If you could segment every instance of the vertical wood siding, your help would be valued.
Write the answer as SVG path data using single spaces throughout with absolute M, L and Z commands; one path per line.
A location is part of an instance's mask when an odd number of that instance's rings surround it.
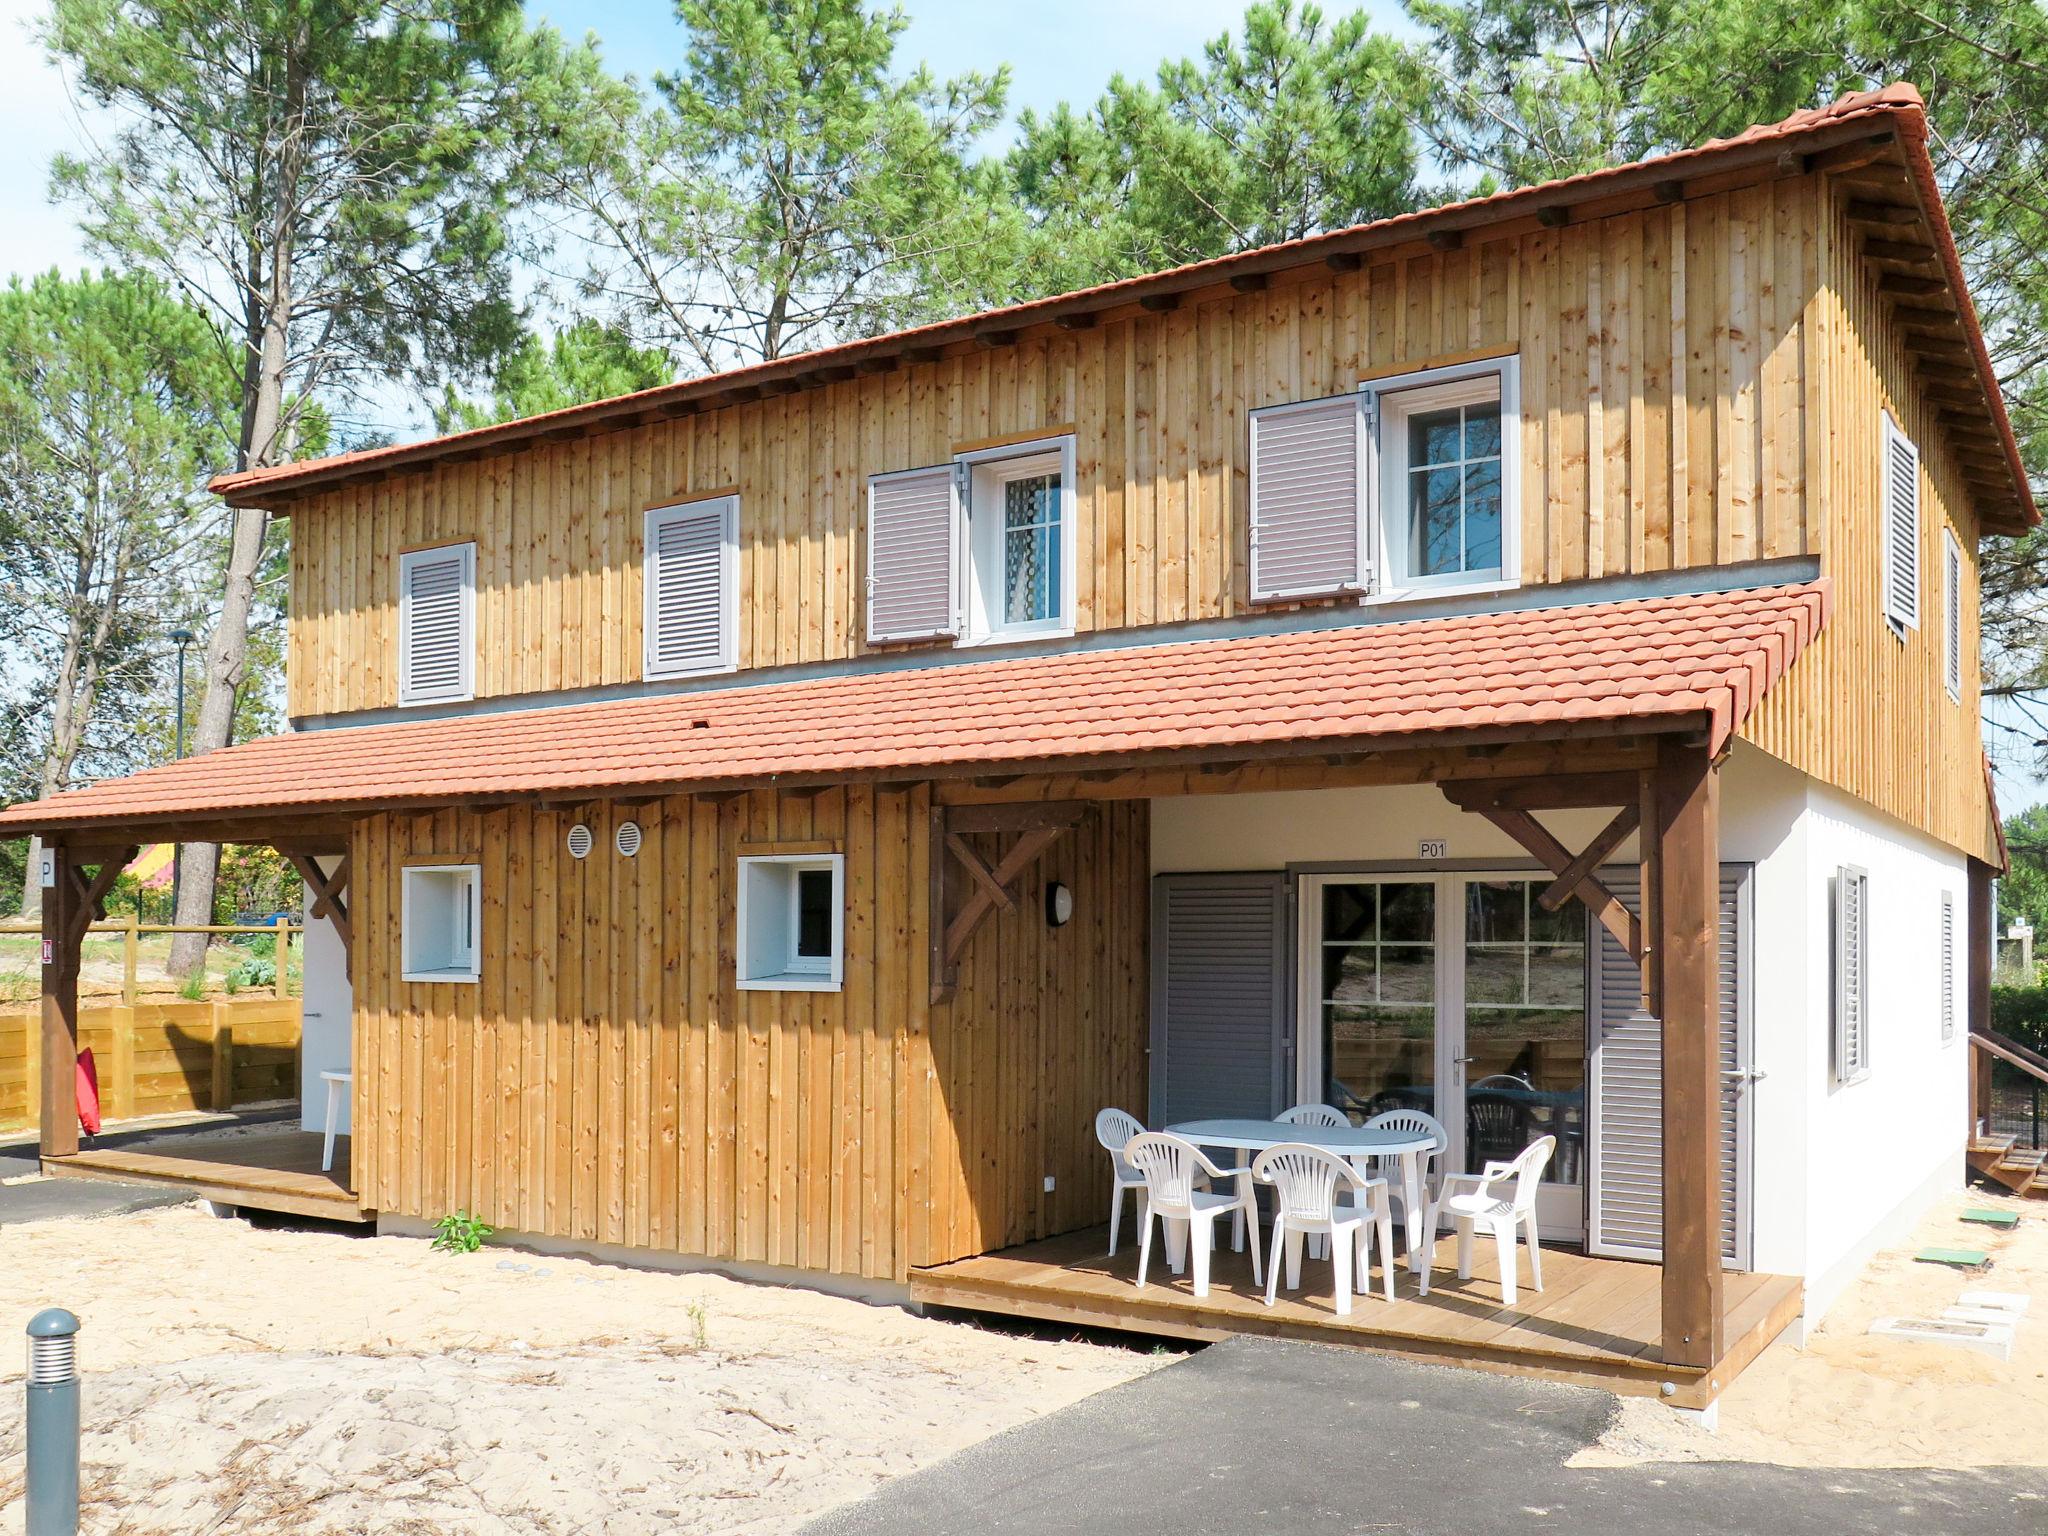
M 1803 474 L 1826 491 L 1816 502 L 1827 570 L 1835 584 L 1833 613 L 1826 629 L 1744 725 L 1742 736 L 1803 771 L 1983 860 L 1996 857 L 1991 812 L 1981 764 L 1977 524 L 1932 404 L 1923 395 L 1890 308 L 1876 292 L 1884 272 L 1857 254 L 1863 236 L 1847 222 L 1843 197 L 1830 196 L 1813 231 L 1821 276 L 1807 321 L 1819 363 L 1808 371 Z M 1920 625 L 1897 637 L 1884 619 L 1884 413 L 1889 409 L 1920 449 Z M 1944 687 L 1943 529 L 1952 529 L 1962 550 L 1962 698 L 1951 700 Z
M 426 1221 L 463 1206 L 510 1230 L 894 1280 L 910 1268 L 1083 1226 L 1101 1219 L 1102 1169 L 1091 1120 L 1105 1103 L 1143 1112 L 1148 834 L 1144 802 L 1103 805 L 1025 879 L 1015 912 L 988 921 L 966 955 L 955 1001 L 927 1005 L 927 792 L 850 788 L 803 799 L 764 791 L 720 805 L 680 797 L 640 806 L 376 817 L 357 826 L 356 1178 L 366 1204 Z M 839 993 L 749 992 L 734 987 L 734 899 L 740 853 L 825 846 L 846 853 L 846 983 Z M 397 888 L 406 862 L 453 859 L 483 864 L 482 978 L 475 986 L 399 980 Z M 1055 931 L 1043 922 L 1043 883 L 1055 878 L 1075 890 L 1075 920 Z M 637 858 L 617 856 L 611 834 L 627 816 L 644 830 Z M 588 859 L 568 855 L 565 834 L 580 819 L 596 834 Z
M 1077 626 L 1086 630 L 1226 616 L 1247 610 L 1248 411 L 1356 388 L 1360 379 L 1482 354 L 1520 354 L 1523 402 L 1522 577 L 1531 584 L 1813 552 L 1822 540 L 1808 497 L 1809 295 L 1815 284 L 1815 179 L 1797 178 L 1663 208 L 1332 273 L 1320 267 L 1279 276 L 1271 288 L 931 362 L 722 410 L 340 490 L 294 508 L 290 712 L 304 717 L 396 703 L 396 554 L 422 544 L 474 537 L 478 546 L 478 695 L 485 698 L 639 680 L 643 515 L 647 506 L 735 490 L 740 498 L 740 666 L 757 667 L 845 658 L 863 651 L 866 477 L 947 460 L 963 445 L 1043 431 L 1076 432 Z

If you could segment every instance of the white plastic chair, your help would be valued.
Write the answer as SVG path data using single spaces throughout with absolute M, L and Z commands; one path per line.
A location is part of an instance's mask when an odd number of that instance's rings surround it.
M 1334 1128 L 1347 1128 L 1352 1124 L 1343 1112 L 1326 1104 L 1316 1103 L 1305 1103 L 1293 1106 L 1276 1117 L 1278 1123 Z
M 1142 1223 L 1145 1211 L 1145 1177 L 1124 1157 L 1124 1149 L 1132 1138 L 1144 1132 L 1144 1127 L 1133 1115 L 1110 1106 L 1101 1110 L 1095 1119 L 1095 1132 L 1099 1142 L 1110 1155 L 1112 1183 L 1108 1255 L 1116 1255 L 1124 1194 L 1128 1190 L 1136 1190 L 1137 1216 Z
M 1208 1295 L 1215 1218 L 1250 1205 L 1256 1220 L 1255 1194 L 1249 1170 L 1225 1170 L 1212 1163 L 1195 1144 L 1164 1132 L 1143 1132 L 1128 1140 L 1122 1154 L 1145 1180 L 1137 1286 L 1146 1286 L 1155 1219 L 1163 1231 L 1168 1220 L 1185 1223 L 1192 1261 L 1193 1294 L 1200 1299 Z M 1214 1181 L 1236 1180 L 1236 1190 L 1228 1194 L 1200 1187 L 1204 1178 Z M 1252 1243 L 1251 1256 L 1255 1284 L 1260 1279 L 1261 1269 L 1257 1242 Z
M 1449 1139 L 1445 1127 L 1431 1115 L 1418 1110 L 1402 1108 L 1384 1112 L 1367 1120 L 1364 1128 L 1430 1135 L 1433 1141 L 1432 1150 L 1422 1155 L 1419 1170 L 1420 1214 L 1427 1216 L 1439 1200 L 1443 1158 Z M 1388 1179 L 1395 1222 L 1406 1228 L 1408 1215 L 1403 1185 L 1396 1174 L 1401 1160 L 1398 1156 L 1382 1156 L 1373 1158 L 1375 1173 Z M 1421 1241 L 1433 1245 L 1436 1234 L 1433 1229 L 1424 1232 Z
M 1475 1232 L 1483 1224 L 1492 1234 L 1497 1245 L 1503 1304 L 1511 1307 L 1517 1301 L 1517 1230 L 1525 1238 L 1530 1258 L 1532 1290 L 1542 1292 L 1536 1201 L 1543 1172 L 1556 1147 L 1556 1137 L 1545 1135 L 1529 1145 L 1510 1162 L 1488 1162 L 1481 1174 L 1452 1174 L 1445 1179 L 1436 1218 L 1449 1217 L 1458 1231 L 1458 1278 L 1470 1279 L 1471 1249 Z M 1511 1184 L 1505 1195 L 1498 1187 Z
M 1348 1128 L 1351 1122 L 1343 1112 L 1329 1105 L 1320 1103 L 1304 1103 L 1295 1105 L 1276 1116 L 1276 1123 L 1328 1128 Z M 1310 1257 L 1317 1259 L 1324 1257 L 1322 1236 L 1312 1236 L 1309 1242 Z
M 1334 1272 L 1334 1305 L 1338 1315 L 1349 1315 L 1354 1282 L 1360 1294 L 1369 1294 L 1370 1244 L 1375 1231 L 1380 1245 L 1386 1297 L 1393 1301 L 1394 1273 L 1391 1218 L 1384 1181 L 1364 1177 L 1343 1158 L 1324 1149 L 1298 1143 L 1283 1143 L 1261 1153 L 1252 1166 L 1255 1177 L 1276 1187 L 1276 1208 L 1266 1282 L 1265 1304 L 1273 1306 L 1284 1256 L 1288 1289 L 1299 1288 L 1303 1239 L 1312 1235 L 1327 1238 Z M 1340 1192 L 1351 1198 L 1339 1204 Z

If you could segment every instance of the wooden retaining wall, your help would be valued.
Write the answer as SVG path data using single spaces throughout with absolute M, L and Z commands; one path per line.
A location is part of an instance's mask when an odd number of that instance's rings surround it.
M 198 1110 L 222 1110 L 241 1104 L 298 1097 L 301 1008 L 299 1000 L 262 997 L 85 1008 L 80 1011 L 80 1046 L 93 1050 L 105 1120 L 112 1121 Z M 35 1126 L 41 1047 L 39 1010 L 0 1011 L 0 1132 Z

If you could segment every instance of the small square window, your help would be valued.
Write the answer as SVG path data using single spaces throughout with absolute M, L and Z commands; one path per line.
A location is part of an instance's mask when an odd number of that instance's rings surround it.
M 1379 541 L 1383 563 L 1377 589 L 1388 595 L 1418 594 L 1508 582 L 1516 572 L 1513 513 L 1518 436 L 1516 359 L 1460 366 L 1367 383 L 1377 413 L 1375 493 L 1380 512 Z
M 737 981 L 741 989 L 837 991 L 843 978 L 843 855 L 743 856 L 739 862 Z
M 477 865 L 408 866 L 403 872 L 402 899 L 402 976 L 406 981 L 475 983 L 479 978 L 480 880 Z

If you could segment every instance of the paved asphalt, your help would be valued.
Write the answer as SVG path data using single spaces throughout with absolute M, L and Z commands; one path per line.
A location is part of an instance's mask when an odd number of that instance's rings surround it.
M 1454 1536 L 1556 1531 L 1763 1536 L 1912 1532 L 1912 1536 L 2005 1536 L 2048 1530 L 2048 1472 L 1805 1471 L 1735 1464 L 1683 1464 L 1621 1469 L 1569 1469 L 1562 1463 L 1601 1433 L 1615 1406 L 1608 1393 L 1405 1362 L 1332 1347 L 1242 1338 L 1227 1341 L 960 1453 L 805 1526 L 803 1536 L 997 1536 L 1018 1531 L 1041 1536 L 1347 1536 L 1374 1531 Z

